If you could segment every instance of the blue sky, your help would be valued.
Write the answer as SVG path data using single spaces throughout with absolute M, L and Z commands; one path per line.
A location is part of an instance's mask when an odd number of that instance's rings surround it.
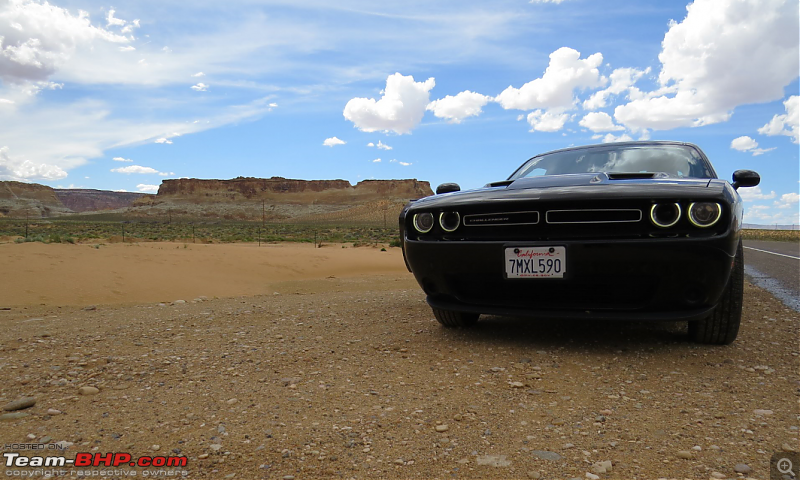
M 117 4 L 85 0 L 0 0 L 0 179 L 37 182 L 53 186 L 153 192 L 165 177 L 230 178 L 241 176 L 347 180 L 416 178 L 436 184 L 453 181 L 468 189 L 507 177 L 521 162 L 542 151 L 619 139 L 667 139 L 695 142 L 708 154 L 721 177 L 729 179 L 734 169 L 752 168 L 762 174 L 762 185 L 741 192 L 746 201 L 746 222 L 798 224 L 798 57 L 798 5 L 788 0 L 730 0 L 597 2 L 592 0 L 470 2 L 466 1 L 411 1 L 383 5 L 362 0 L 327 2 L 319 0 L 140 1 Z

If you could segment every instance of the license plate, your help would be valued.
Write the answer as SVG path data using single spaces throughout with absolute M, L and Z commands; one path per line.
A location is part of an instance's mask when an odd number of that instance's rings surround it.
M 507 278 L 563 278 L 566 268 L 566 249 L 562 246 L 553 246 L 551 247 L 514 247 L 505 249 L 505 270 Z

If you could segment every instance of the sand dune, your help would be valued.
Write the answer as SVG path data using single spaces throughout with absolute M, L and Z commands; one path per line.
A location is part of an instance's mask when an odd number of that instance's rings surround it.
M 381 253 L 380 248 L 342 248 L 338 244 L 316 249 L 310 244 L 277 244 L 273 245 L 237 244 L 208 245 L 165 243 L 115 244 L 99 246 L 83 245 L 26 243 L 28 244 L 0 244 L 0 306 L 37 305 L 76 305 L 157 302 L 169 302 L 179 299 L 189 301 L 199 296 L 218 297 L 271 294 L 278 283 L 295 281 L 385 274 L 410 276 L 404 265 L 401 251 L 395 247 Z

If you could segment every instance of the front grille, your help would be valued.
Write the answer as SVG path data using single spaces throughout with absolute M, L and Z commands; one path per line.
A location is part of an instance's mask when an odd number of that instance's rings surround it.
M 472 305 L 505 306 L 536 309 L 569 310 L 581 309 L 590 310 L 619 309 L 635 309 L 644 307 L 652 301 L 659 283 L 658 277 L 647 275 L 620 276 L 592 275 L 566 283 L 558 280 L 549 280 L 517 279 L 513 280 L 497 279 L 488 279 L 483 275 L 449 276 L 448 281 L 458 295 L 460 301 Z
M 528 212 L 513 212 L 497 213 L 465 215 L 463 222 L 465 226 L 485 226 L 508 225 L 530 225 L 539 223 L 539 212 L 534 211 Z
M 548 210 L 546 213 L 546 222 L 550 224 L 602 223 L 632 223 L 641 221 L 642 217 L 642 211 L 638 209 L 573 209 L 571 210 Z

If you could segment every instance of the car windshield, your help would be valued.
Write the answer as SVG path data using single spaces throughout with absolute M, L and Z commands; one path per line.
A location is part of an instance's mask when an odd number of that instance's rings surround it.
M 595 147 L 563 151 L 532 158 L 512 175 L 508 180 L 545 175 L 577 174 L 602 172 L 609 173 L 665 173 L 671 176 L 685 178 L 715 178 L 713 171 L 695 148 L 681 145 L 617 145 L 619 146 Z

